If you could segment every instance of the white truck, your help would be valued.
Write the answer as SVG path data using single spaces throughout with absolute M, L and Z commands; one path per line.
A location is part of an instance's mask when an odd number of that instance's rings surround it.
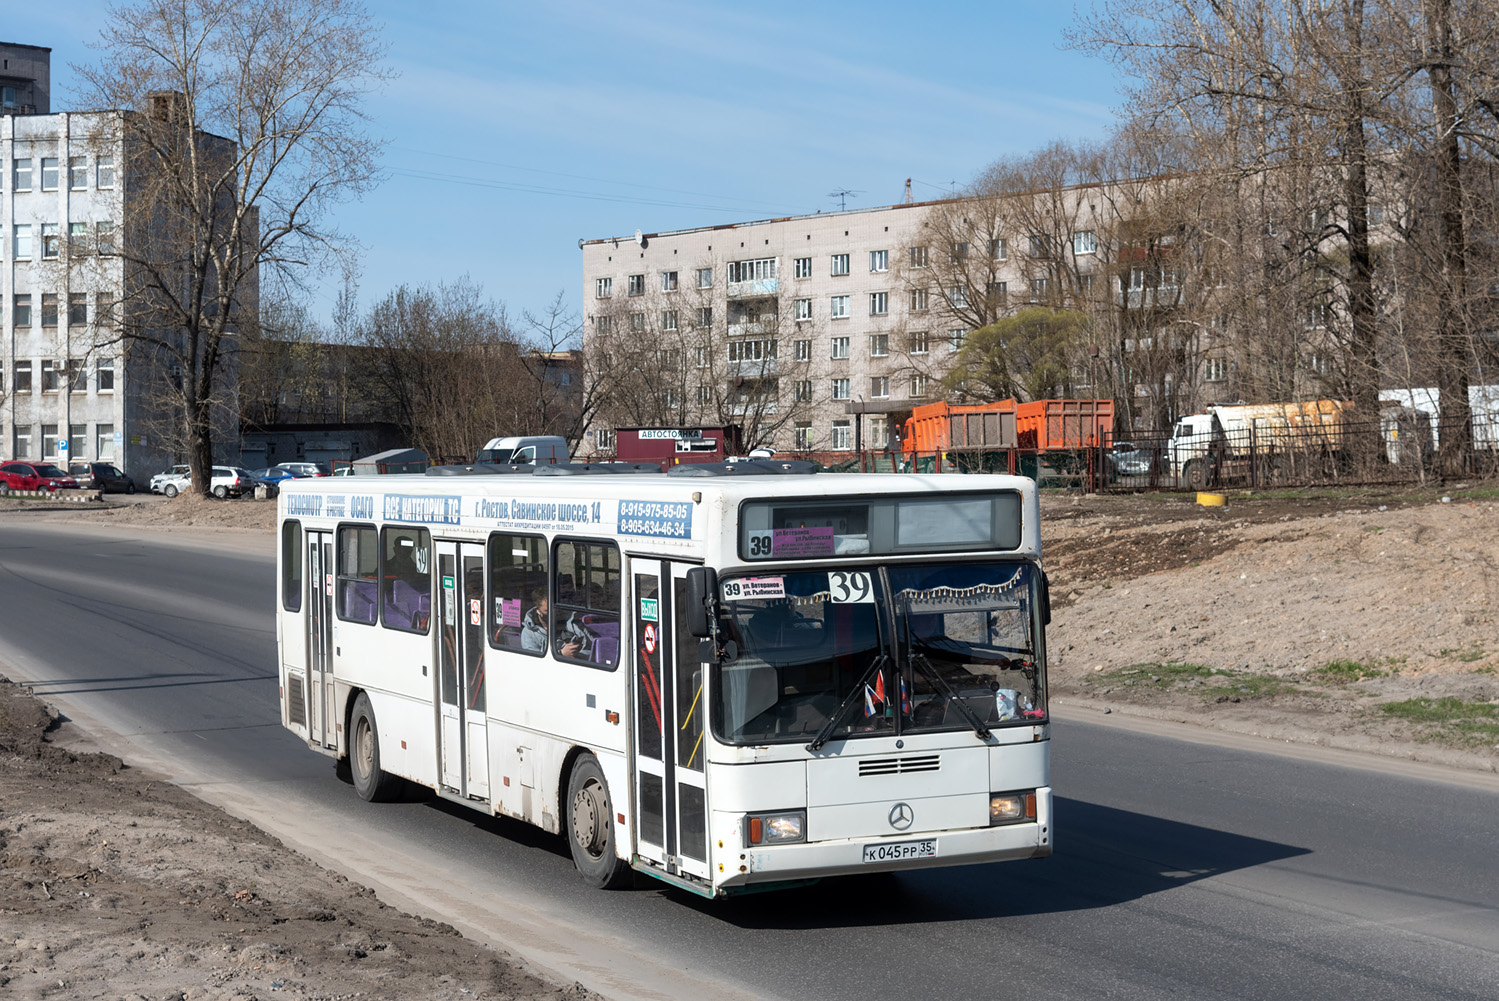
M 1243 485 L 1267 485 L 1285 482 L 1294 471 L 1334 463 L 1341 457 L 1345 424 L 1352 419 L 1353 403 L 1333 400 L 1318 400 L 1299 403 L 1212 405 L 1201 413 L 1184 416 L 1175 423 L 1168 446 L 1169 471 L 1183 485 L 1200 491 L 1210 486 Z
M 533 463 L 544 464 L 569 462 L 570 458 L 566 439 L 561 436 L 513 436 L 493 438 L 485 444 L 476 457 L 475 463 Z

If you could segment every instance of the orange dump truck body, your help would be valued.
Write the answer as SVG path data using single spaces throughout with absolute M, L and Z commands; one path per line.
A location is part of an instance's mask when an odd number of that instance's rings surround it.
M 944 402 L 914 408 L 906 424 L 902 450 L 908 454 L 1009 448 L 1048 451 L 1108 445 L 1112 432 L 1114 412 L 1113 400 L 1044 400 L 1022 403 L 1009 399 L 982 405 L 950 405 Z

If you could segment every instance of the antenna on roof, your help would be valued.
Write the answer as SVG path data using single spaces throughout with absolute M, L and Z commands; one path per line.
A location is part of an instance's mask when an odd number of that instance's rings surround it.
M 846 198 L 856 196 L 863 192 L 859 190 L 841 188 L 827 194 L 827 197 L 839 199 L 839 210 L 842 211 L 846 210 Z
M 904 204 L 913 204 L 912 179 L 908 177 L 905 181 L 904 192 L 902 202 Z

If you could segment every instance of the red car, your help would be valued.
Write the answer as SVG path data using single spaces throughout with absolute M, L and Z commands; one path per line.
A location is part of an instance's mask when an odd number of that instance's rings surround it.
M 0 484 L 4 484 L 7 489 L 22 490 L 41 490 L 54 491 L 58 489 L 78 489 L 78 480 L 55 465 L 43 463 L 12 462 L 0 466 Z

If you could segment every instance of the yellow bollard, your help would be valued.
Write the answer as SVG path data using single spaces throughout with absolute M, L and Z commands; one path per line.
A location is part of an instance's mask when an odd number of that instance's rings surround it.
M 1196 501 L 1199 506 L 1226 506 L 1226 496 L 1218 493 L 1198 492 L 1196 496 Z

